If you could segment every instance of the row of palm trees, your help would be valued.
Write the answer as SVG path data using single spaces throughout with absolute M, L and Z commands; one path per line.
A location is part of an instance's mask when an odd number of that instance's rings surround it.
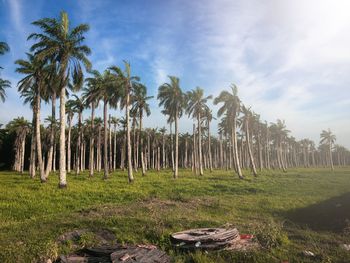
M 115 65 L 101 72 L 91 69 L 91 65 L 87 57 L 91 51 L 84 43 L 84 35 L 89 29 L 89 25 L 83 24 L 71 28 L 67 13 L 62 12 L 59 18 L 44 18 L 32 23 L 39 28 L 39 32 L 31 34 L 27 39 L 35 41 L 25 59 L 15 61 L 18 66 L 16 71 L 25 76 L 18 82 L 18 89 L 23 99 L 33 110 L 32 128 L 19 133 L 16 140 L 14 170 L 23 171 L 25 160 L 24 155 L 26 134 L 32 129 L 29 172 L 33 178 L 38 168 L 41 181 L 46 181 L 52 169 L 56 169 L 57 144 L 58 146 L 60 188 L 66 187 L 66 169 L 70 172 L 73 165 L 76 174 L 88 167 L 90 176 L 94 176 L 94 170 L 103 168 L 103 178 L 107 179 L 110 171 L 117 169 L 117 159 L 121 168 L 127 167 L 129 183 L 134 180 L 133 172 L 140 168 L 144 176 L 148 169 L 172 168 L 174 178 L 178 177 L 179 167 L 191 167 L 194 172 L 203 175 L 205 169 L 221 168 L 234 169 L 239 178 L 243 178 L 242 168 L 250 168 L 254 176 L 258 175 L 256 160 L 260 169 L 280 168 L 284 171 L 291 166 L 329 165 L 333 168 L 333 148 L 335 137 L 330 131 L 323 131 L 321 135 L 321 146 L 326 145 L 327 151 L 314 149 L 308 140 L 299 143 L 289 136 L 283 121 L 269 125 L 260 121 L 260 117 L 240 102 L 237 86 L 232 85 L 230 91 L 223 91 L 212 102 L 220 106 L 217 116 L 221 118 L 219 123 L 218 138 L 213 137 L 210 132 L 210 123 L 214 117 L 208 104 L 212 97 L 205 95 L 203 89 L 198 87 L 186 93 L 182 91 L 179 78 L 169 75 L 169 82 L 159 86 L 157 99 L 170 126 L 170 135 L 164 127 L 158 132 L 143 128 L 142 122 L 145 115 L 150 115 L 149 101 L 153 97 L 147 95 L 147 88 L 140 82 L 140 78 L 132 75 L 130 64 L 124 60 L 124 71 Z M 52 114 L 47 120 L 49 124 L 47 131 L 43 131 L 40 121 L 41 100 L 52 104 Z M 179 135 L 179 119 L 185 114 L 194 119 L 192 135 Z M 337 164 L 349 164 L 349 153 L 345 148 L 337 152 Z M 119 108 L 125 111 L 125 117 L 119 121 L 108 114 L 109 108 Z M 94 114 L 99 102 L 103 102 L 103 121 Z M 91 108 L 91 116 L 87 121 L 83 121 L 83 111 L 87 108 Z M 56 101 L 58 97 L 60 102 L 59 121 L 56 120 Z M 73 94 L 81 90 L 81 96 L 74 94 L 65 102 L 70 90 Z M 42 133 L 47 133 L 46 145 L 43 145 Z M 73 127 L 73 115 L 77 115 L 77 125 Z M 122 124 L 123 130 L 117 131 L 117 124 Z M 83 67 L 89 73 L 84 79 Z M 175 139 L 172 133 L 173 124 L 175 129 Z M 59 136 L 55 133 L 59 126 Z M 4 87 L 1 92 L 4 99 Z M 4 51 L 9 49 L 4 44 Z

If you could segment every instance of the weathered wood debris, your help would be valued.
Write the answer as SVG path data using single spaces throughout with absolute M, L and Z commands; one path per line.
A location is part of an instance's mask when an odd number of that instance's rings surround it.
M 63 245 L 69 243 L 71 248 L 76 252 L 68 255 L 61 255 L 58 259 L 54 259 L 54 262 L 61 263 L 107 263 L 137 263 L 170 263 L 170 257 L 163 251 L 157 248 L 156 246 L 147 244 L 133 245 L 124 245 L 118 244 L 116 236 L 111 232 L 105 229 L 101 229 L 93 231 L 86 229 L 78 229 L 62 234 L 57 240 L 58 245 Z M 81 249 L 81 245 L 79 242 L 85 235 L 89 236 L 94 241 L 94 245 Z M 44 262 L 50 262 L 49 260 Z
M 170 240 L 175 247 L 186 250 L 193 250 L 197 249 L 210 250 L 226 249 L 231 250 L 237 250 L 244 251 L 256 248 L 259 246 L 254 240 L 252 235 L 240 235 L 238 230 L 235 228 L 228 229 L 224 228 L 200 228 L 198 229 L 192 229 L 175 233 L 170 236 Z
M 117 245 L 112 247 L 107 246 L 92 248 L 85 248 L 72 255 L 64 256 L 62 255 L 57 262 L 66 263 L 87 263 L 85 262 L 94 263 L 136 263 L 170 263 L 170 257 L 163 251 L 152 245 L 129 245 L 127 246 Z

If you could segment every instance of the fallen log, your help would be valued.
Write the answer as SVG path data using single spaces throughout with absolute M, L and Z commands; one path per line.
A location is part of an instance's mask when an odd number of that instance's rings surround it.
M 231 243 L 240 238 L 238 230 L 235 228 L 231 229 L 219 228 L 200 228 L 198 229 L 192 229 L 175 233 L 170 236 L 171 243 L 177 247 L 184 249 L 194 249 L 198 248 L 212 250 L 216 249 L 220 249 L 230 245 Z

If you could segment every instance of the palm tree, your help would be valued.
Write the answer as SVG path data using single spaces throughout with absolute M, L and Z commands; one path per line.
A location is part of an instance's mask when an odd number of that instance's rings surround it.
M 81 43 L 85 40 L 84 34 L 89 30 L 89 26 L 86 24 L 81 24 L 74 28 L 70 28 L 68 16 L 66 12 L 61 12 L 60 19 L 50 18 L 44 18 L 32 23 L 42 29 L 42 33 L 33 33 L 27 38 L 30 39 L 39 40 L 31 48 L 40 60 L 50 59 L 56 62 L 59 67 L 60 87 L 60 164 L 59 187 L 63 188 L 67 186 L 66 177 L 66 154 L 65 149 L 66 145 L 65 140 L 65 104 L 66 88 L 70 74 L 76 82 L 82 81 L 82 74 L 81 61 L 85 67 L 85 68 L 90 69 L 90 63 L 86 56 L 90 54 L 90 49 Z
M 7 80 L 4 80 L 0 78 L 0 99 L 3 103 L 4 102 L 6 97 L 5 88 L 10 88 L 11 83 Z M 4 42 L 0 42 L 0 55 L 2 55 L 10 50 L 8 44 Z M 1 67 L 0 67 L 1 70 L 3 68 Z
M 113 162 L 112 160 L 113 165 L 112 165 L 113 167 L 113 171 L 117 170 L 116 169 L 116 160 L 117 144 L 117 136 L 116 138 L 117 134 L 116 129 L 119 123 L 119 119 L 115 117 L 111 117 L 111 121 L 110 121 L 111 123 L 114 127 L 113 133 L 114 137 L 113 142 Z
M 89 163 L 89 176 L 92 177 L 94 173 L 94 142 L 95 138 L 94 133 L 94 128 L 95 120 L 94 122 L 95 114 L 95 109 L 98 105 L 100 100 L 101 100 L 101 94 L 100 90 L 102 89 L 103 83 L 103 79 L 102 74 L 101 74 L 97 71 L 92 71 L 92 77 L 86 79 L 87 85 L 88 86 L 83 88 L 83 96 L 85 99 L 87 103 L 87 105 L 91 105 L 91 119 L 90 136 L 90 140 Z
M 147 96 L 147 88 L 143 84 L 137 83 L 134 86 L 133 95 L 131 101 L 132 99 L 132 104 L 131 111 L 132 113 L 139 117 L 139 130 L 138 137 L 140 141 L 141 155 L 141 159 L 142 173 L 143 177 L 146 174 L 145 163 L 143 144 L 143 137 L 141 136 L 142 128 L 142 122 L 144 114 L 145 112 L 146 116 L 150 116 L 151 113 L 149 105 L 147 101 L 154 97 L 152 96 Z M 138 150 L 138 145 L 137 148 Z
M 159 105 L 164 107 L 164 111 L 162 111 L 168 115 L 168 122 L 174 120 L 175 124 L 175 167 L 173 176 L 176 178 L 178 177 L 178 148 L 179 144 L 178 127 L 178 120 L 182 115 L 185 102 L 185 97 L 180 87 L 180 79 L 174 76 L 169 76 L 170 83 L 165 83 L 161 85 L 158 89 L 158 94 L 157 98 L 160 100 Z
M 213 119 L 212 110 L 209 109 L 209 107 L 206 107 L 204 112 L 204 116 L 207 122 L 208 140 L 208 146 L 209 164 L 210 172 L 212 172 L 213 166 L 212 156 L 211 149 L 211 139 L 210 124 Z
M 233 148 L 234 159 L 236 171 L 240 179 L 243 179 L 243 176 L 241 170 L 239 158 L 238 154 L 237 139 L 236 129 L 237 121 L 237 116 L 240 110 L 240 100 L 237 94 L 238 92 L 236 85 L 232 84 L 231 89 L 232 93 L 226 91 L 222 91 L 218 97 L 214 99 L 214 104 L 224 103 L 218 111 L 218 117 L 222 116 L 225 112 L 227 118 L 228 124 L 231 130 L 231 137 Z
M 0 99 L 3 103 L 5 101 L 6 95 L 5 89 L 11 87 L 11 85 L 10 81 L 6 80 L 4 80 L 0 78 Z
M 23 79 L 18 82 L 18 91 L 21 93 L 27 92 L 30 90 L 34 90 L 35 96 L 35 101 L 33 110 L 35 115 L 35 129 L 36 145 L 38 161 L 39 165 L 40 175 L 41 182 L 46 182 L 43 160 L 42 151 L 41 141 L 40 126 L 40 113 L 41 99 L 41 95 L 44 89 L 44 82 L 47 75 L 47 68 L 45 68 L 45 64 L 32 54 L 27 54 L 28 60 L 18 60 L 14 62 L 20 66 L 16 70 L 16 72 L 27 75 Z
M 10 49 L 6 42 L 0 42 L 0 55 L 2 55 L 9 51 Z
M 332 155 L 332 146 L 335 142 L 336 140 L 336 136 L 332 133 L 330 129 L 326 130 L 322 130 L 321 136 L 320 134 L 321 139 L 320 143 L 322 144 L 324 143 L 328 146 L 329 152 L 329 162 L 332 170 L 334 170 L 333 160 Z
M 77 95 L 73 94 L 74 99 L 67 101 L 66 106 L 74 112 L 78 113 L 78 139 L 76 145 L 76 175 L 79 174 L 80 170 L 80 162 L 79 153 L 81 152 L 82 142 L 82 113 L 85 108 L 86 104 L 85 100 L 83 98 L 79 98 Z
M 162 165 L 164 170 L 166 166 L 165 160 L 166 156 L 165 158 L 166 154 L 165 149 L 165 135 L 166 131 L 167 131 L 165 127 L 164 127 L 159 130 L 162 135 Z
M 108 134 L 107 130 L 108 116 L 108 104 L 115 107 L 119 99 L 120 94 L 119 93 L 118 85 L 116 85 L 116 77 L 112 74 L 110 70 L 106 70 L 102 75 L 98 71 L 94 71 L 90 72 L 94 75 L 94 79 L 88 79 L 93 87 L 91 93 L 91 100 L 96 101 L 102 100 L 104 103 L 103 109 L 104 127 L 104 179 L 108 178 L 109 167 L 108 162 Z
M 66 103 L 66 108 L 65 112 L 67 116 L 68 127 L 67 142 L 67 170 L 69 174 L 71 171 L 71 139 L 72 121 L 74 116 L 75 110 L 73 109 L 73 105 L 70 103 Z
M 36 115 L 34 110 L 35 104 L 36 95 L 35 92 L 33 85 L 30 89 L 26 89 L 21 92 L 21 96 L 20 97 L 24 99 L 23 105 L 24 104 L 29 104 L 33 112 L 32 122 L 31 141 L 30 160 L 29 173 L 31 178 L 35 178 L 36 169 L 35 165 L 36 159 L 36 155 L 35 153 L 36 149 L 36 145 L 35 126 L 36 128 L 35 121 Z
M 193 118 L 197 118 L 198 137 L 199 165 L 200 175 L 203 175 L 202 155 L 201 128 L 202 130 L 201 123 L 201 115 L 204 115 L 205 112 L 208 108 L 207 103 L 209 99 L 213 99 L 211 95 L 206 97 L 204 97 L 204 90 L 198 87 L 197 88 L 191 91 L 187 92 L 187 104 L 186 111 L 190 117 L 192 115 Z
M 132 157 L 131 149 L 130 126 L 130 101 L 131 93 L 133 92 L 133 88 L 135 84 L 135 82 L 139 81 L 139 77 L 131 75 L 131 68 L 128 62 L 124 61 L 125 68 L 124 72 L 119 68 L 115 66 L 110 68 L 116 75 L 116 87 L 122 85 L 123 89 L 120 91 L 124 98 L 121 102 L 121 109 L 125 108 L 126 128 L 127 146 L 128 168 L 128 180 L 130 184 L 134 180 L 132 166 L 132 162 L 131 155 Z
M 59 87 L 59 82 L 60 80 L 57 73 L 56 68 L 54 64 L 51 64 L 49 67 L 50 72 L 48 73 L 48 77 L 46 80 L 46 92 L 47 97 L 51 97 L 52 109 L 52 116 L 51 120 L 55 122 L 51 122 L 50 134 L 49 151 L 47 155 L 48 156 L 47 160 L 47 164 L 45 172 L 45 177 L 48 178 L 50 172 L 52 167 L 52 163 L 54 150 L 55 135 L 56 113 L 56 104 L 57 94 Z
M 28 133 L 30 130 L 30 123 L 22 117 L 18 117 L 9 122 L 6 127 L 10 132 L 14 132 L 16 133 L 15 146 L 14 150 L 15 152 L 15 160 L 13 166 L 13 168 L 15 171 L 23 173 L 24 165 L 25 147 L 26 137 Z
M 241 110 L 241 111 L 243 114 L 241 121 L 242 119 L 242 127 L 245 133 L 246 143 L 250 160 L 251 167 L 253 172 L 254 176 L 257 176 L 257 173 L 254 158 L 252 153 L 250 135 L 250 128 L 249 128 L 252 123 L 253 119 L 253 115 L 250 109 L 242 105 Z
M 277 154 L 277 161 L 279 168 L 281 168 L 284 172 L 288 171 L 286 169 L 286 165 L 284 156 L 283 151 L 283 146 L 285 139 L 286 141 L 287 136 L 290 131 L 286 129 L 286 125 L 284 121 L 278 119 L 276 123 L 272 123 L 270 127 L 270 130 L 275 142 L 276 150 Z

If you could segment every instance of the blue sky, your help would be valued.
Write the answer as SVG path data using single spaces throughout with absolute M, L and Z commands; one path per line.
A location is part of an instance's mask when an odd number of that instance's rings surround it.
M 297 139 L 310 138 L 318 142 L 321 130 L 329 128 L 337 135 L 337 142 L 350 148 L 350 33 L 350 17 L 348 13 L 350 2 L 346 0 L 333 1 L 329 0 L 267 0 L 263 1 L 255 0 L 215 0 L 190 1 L 182 0 L 175 1 L 147 0 L 114 1 L 68 0 L 0 0 L 0 41 L 6 41 L 10 46 L 12 52 L 0 57 L 0 65 L 5 68 L 1 72 L 1 77 L 11 80 L 13 87 L 8 93 L 7 101 L 0 104 L 0 123 L 6 123 L 13 118 L 19 116 L 32 117 L 28 106 L 23 105 L 16 90 L 16 84 L 20 76 L 15 73 L 14 61 L 23 57 L 31 44 L 26 41 L 28 34 L 37 30 L 29 23 L 40 18 L 57 16 L 61 10 L 67 11 L 73 25 L 80 23 L 88 23 L 91 28 L 87 36 L 87 43 L 92 49 L 91 60 L 95 69 L 102 70 L 112 65 L 122 65 L 123 58 L 131 62 L 133 73 L 138 75 L 148 88 L 150 95 L 156 96 L 158 86 L 167 80 L 167 75 L 175 75 L 181 78 L 181 85 L 184 90 L 189 90 L 198 86 L 204 88 L 207 94 L 218 95 L 220 91 L 229 87 L 230 83 L 237 83 L 242 101 L 269 122 L 284 118 L 288 127 Z M 145 122 L 145 126 L 164 126 L 166 122 L 157 105 L 157 100 L 152 100 L 152 115 Z M 191 131 L 192 120 L 182 117 L 180 124 L 180 131 Z M 49 106 L 43 106 L 43 118 L 49 114 Z M 90 112 L 84 112 L 86 118 Z M 112 111 L 117 115 L 121 113 Z

